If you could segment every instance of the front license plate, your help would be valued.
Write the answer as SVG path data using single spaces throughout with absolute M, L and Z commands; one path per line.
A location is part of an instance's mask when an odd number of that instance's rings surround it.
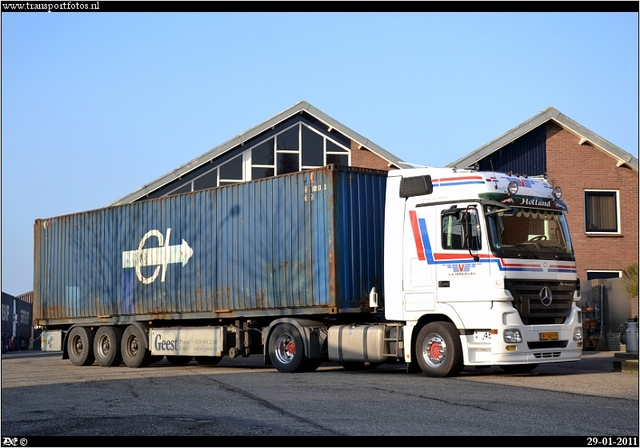
M 541 332 L 540 335 L 540 340 L 558 340 L 559 334 L 558 336 L 558 332 Z
M 474 331 L 474 342 L 484 342 L 491 341 L 491 335 L 490 331 Z

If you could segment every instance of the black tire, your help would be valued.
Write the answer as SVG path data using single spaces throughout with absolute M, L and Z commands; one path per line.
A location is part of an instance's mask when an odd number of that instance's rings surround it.
M 428 376 L 433 377 L 441 377 L 458 375 L 464 367 L 463 361 L 462 346 L 460 341 L 459 332 L 453 324 L 448 322 L 433 322 L 424 326 L 418 334 L 416 341 L 415 350 L 416 358 L 421 370 Z
M 85 366 L 92 365 L 95 360 L 93 349 L 94 333 L 90 328 L 84 327 L 73 327 L 69 333 L 67 341 L 67 346 L 69 358 L 74 365 L 79 366 Z
M 520 374 L 532 372 L 534 370 L 538 367 L 538 364 L 521 364 L 517 365 L 501 365 L 500 368 L 507 373 L 512 374 Z
M 121 345 L 123 331 L 121 328 L 108 326 L 102 326 L 96 331 L 93 348 L 95 358 L 98 365 L 105 367 L 119 366 L 122 362 Z
M 296 327 L 292 324 L 278 324 L 274 329 L 269 339 L 268 353 L 271 361 L 278 371 L 284 373 L 292 373 L 305 371 L 306 363 L 307 359 L 304 353 L 304 346 L 302 337 Z
M 196 356 L 195 359 L 198 364 L 203 365 L 216 365 L 222 360 L 222 356 Z
M 150 357 L 150 363 L 158 363 L 164 359 L 164 355 L 154 355 Z
M 148 366 L 151 361 L 151 356 L 150 351 L 146 349 L 145 344 L 146 334 L 135 325 L 129 325 L 124 331 L 122 338 L 121 348 L 121 352 L 124 363 L 129 367 L 135 368 Z
M 169 363 L 173 365 L 176 365 L 180 366 L 189 364 L 193 358 L 192 356 L 172 356 L 168 355 L 166 357 Z

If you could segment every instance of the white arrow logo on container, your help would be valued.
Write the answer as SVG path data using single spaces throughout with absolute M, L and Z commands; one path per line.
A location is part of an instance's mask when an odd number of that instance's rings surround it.
M 171 232 L 171 228 L 167 228 L 166 243 L 162 234 L 159 230 L 151 230 L 145 234 L 141 241 L 137 250 L 125 251 L 122 254 L 123 268 L 130 268 L 135 267 L 137 278 L 144 284 L 152 283 L 157 277 L 162 266 L 162 274 L 161 281 L 164 282 L 166 273 L 167 264 L 172 263 L 180 263 L 184 266 L 193 254 L 193 249 L 188 245 L 184 239 L 180 245 L 169 246 Z M 141 272 L 142 266 L 157 266 L 152 277 L 144 277 Z M 158 239 L 159 247 L 143 249 L 146 242 L 149 237 L 155 237 Z

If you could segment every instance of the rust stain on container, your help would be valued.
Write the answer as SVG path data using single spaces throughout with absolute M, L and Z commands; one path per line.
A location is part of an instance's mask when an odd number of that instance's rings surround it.
M 256 299 L 256 304 L 257 308 L 263 308 L 265 307 L 264 300 L 264 291 L 261 289 L 260 288 L 257 292 Z

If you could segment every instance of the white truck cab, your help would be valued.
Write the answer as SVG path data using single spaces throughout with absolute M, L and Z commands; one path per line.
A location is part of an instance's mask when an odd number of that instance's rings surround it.
M 456 374 L 465 366 L 500 366 L 506 371 L 523 372 L 532 370 L 540 363 L 579 360 L 582 352 L 582 326 L 580 309 L 575 305 L 579 298 L 579 288 L 573 251 L 565 216 L 568 207 L 560 200 L 561 189 L 552 187 L 544 178 L 529 178 L 497 173 L 439 168 L 389 171 L 386 196 L 385 239 L 384 314 L 388 321 L 403 322 L 404 361 L 418 365 L 427 375 L 440 376 Z

